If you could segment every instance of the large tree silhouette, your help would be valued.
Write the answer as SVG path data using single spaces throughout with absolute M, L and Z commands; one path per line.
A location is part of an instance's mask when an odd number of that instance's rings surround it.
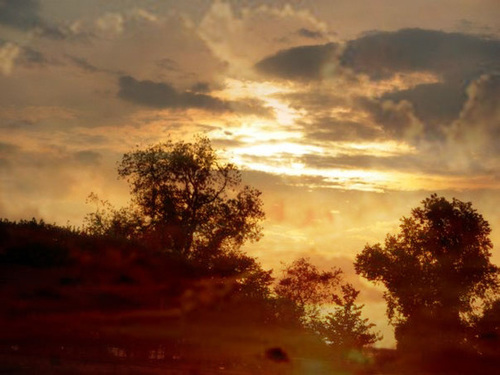
M 412 210 L 411 216 L 402 218 L 399 233 L 395 235 L 388 235 L 383 246 L 379 244 L 366 246 L 355 262 L 356 271 L 369 280 L 382 283 L 388 289 L 385 293 L 388 316 L 396 327 L 396 337 L 399 345 L 449 345 L 461 343 L 466 336 L 467 317 L 473 313 L 474 305 L 486 297 L 488 290 L 497 286 L 497 267 L 490 262 L 492 244 L 489 238 L 490 230 L 488 222 L 469 204 L 453 198 L 451 202 L 434 194 L 422 202 L 422 206 Z
M 119 164 L 118 173 L 120 177 L 126 179 L 130 186 L 133 201 L 129 208 L 117 210 L 105 207 L 88 218 L 91 231 L 100 234 L 118 233 L 127 237 L 139 237 L 153 247 L 179 254 L 183 257 L 209 261 L 218 255 L 238 250 L 245 241 L 259 240 L 261 233 L 259 223 L 264 217 L 259 191 L 248 186 L 242 186 L 241 173 L 234 164 L 222 162 L 213 149 L 208 138 L 198 137 L 194 142 L 170 141 L 126 153 Z

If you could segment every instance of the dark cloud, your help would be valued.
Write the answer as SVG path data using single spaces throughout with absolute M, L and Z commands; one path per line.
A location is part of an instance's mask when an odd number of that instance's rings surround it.
M 25 31 L 37 29 L 39 35 L 51 39 L 58 40 L 62 40 L 67 38 L 69 31 L 54 25 L 51 25 L 44 21 L 40 16 L 40 0 L 0 0 L 0 24 L 10 27 Z
M 358 107 L 357 103 L 351 101 L 348 97 L 340 95 L 337 90 L 317 90 L 288 93 L 277 96 L 286 101 L 290 107 L 300 110 L 304 109 L 308 112 L 307 121 L 298 121 L 298 125 L 301 125 L 307 139 L 313 141 L 344 141 L 371 140 L 384 137 L 380 129 L 368 123 L 350 119 L 348 114 L 346 117 L 340 117 L 332 116 L 332 108 L 348 108 L 352 110 Z
M 444 82 L 442 83 L 422 84 L 418 85 L 411 89 L 388 93 L 381 97 L 382 100 L 390 100 L 397 102 L 404 100 L 412 103 L 415 114 L 421 121 L 429 127 L 432 127 L 438 124 L 447 124 L 454 120 L 458 117 L 467 98 L 465 91 L 464 86 L 455 82 Z
M 177 109 L 198 108 L 213 111 L 229 111 L 228 103 L 209 95 L 190 92 L 191 91 L 180 92 L 168 83 L 160 83 L 147 80 L 141 81 L 137 80 L 130 76 L 122 76 L 119 80 L 119 85 L 120 89 L 118 95 L 121 98 L 140 105 L 157 108 L 170 108 Z
M 304 28 L 300 28 L 297 33 L 301 36 L 307 38 L 313 39 L 317 39 L 322 38 L 323 34 L 320 32 L 311 30 Z
M 74 64 L 85 71 L 92 73 L 98 72 L 101 70 L 86 60 L 86 59 L 74 56 L 68 55 L 67 54 L 67 58 Z
M 372 116 L 373 121 L 380 125 L 388 135 L 411 142 L 422 140 L 433 141 L 443 141 L 448 138 L 451 130 L 456 131 L 453 124 L 459 120 L 461 128 L 478 128 L 477 133 L 488 133 L 487 139 L 500 139 L 500 127 L 497 109 L 500 105 L 500 87 L 498 75 L 485 75 L 471 83 L 466 87 L 456 82 L 447 82 L 418 85 L 411 89 L 387 93 L 379 98 L 370 99 L 361 97 L 357 102 Z M 464 133 L 470 134 L 470 130 Z
M 332 42 L 324 45 L 302 46 L 280 51 L 274 55 L 266 58 L 257 63 L 254 67 L 261 73 L 279 78 L 288 79 L 311 80 L 317 80 L 323 78 L 323 71 L 326 65 L 334 63 L 336 51 L 338 46 Z
M 28 30 L 41 25 L 42 21 L 39 16 L 40 6 L 40 2 L 37 0 L 0 0 L 0 24 L 1 24 L 23 30 Z
M 470 116 L 474 115 L 483 120 L 489 120 L 492 126 L 500 128 L 500 119 L 498 115 L 500 112 L 500 74 L 490 74 L 481 77 L 470 86 L 468 90 L 469 99 L 464 116 Z
M 500 68 L 500 40 L 474 35 L 459 33 L 448 33 L 434 30 L 412 29 L 404 29 L 394 32 L 372 32 L 348 42 L 340 58 L 340 64 L 345 67 L 350 68 L 355 72 L 367 74 L 373 80 L 389 78 L 397 73 L 428 72 L 436 74 L 446 81 L 454 80 L 460 82 L 469 81 L 484 73 Z M 266 58 L 256 64 L 257 70 L 266 74 L 288 79 L 319 79 L 324 65 L 329 62 L 335 62 L 335 53 L 338 49 L 338 45 L 330 43 L 325 45 L 303 46 L 280 51 L 274 55 Z M 302 33 L 307 33 L 303 28 Z
M 197 82 L 191 87 L 191 91 L 197 93 L 207 93 L 211 91 L 210 86 L 207 82 Z
M 340 120 L 330 117 L 321 117 L 315 119 L 312 123 L 304 125 L 304 130 L 308 139 L 322 141 L 362 141 L 371 140 L 382 137 L 381 131 L 375 127 L 353 121 L 344 120 Z
M 497 158 L 500 153 L 500 74 L 484 75 L 470 85 L 467 91 L 468 96 L 468 100 L 464 107 L 459 120 L 455 123 L 453 137 L 456 142 L 463 144 L 470 148 L 475 157 L 483 157 L 492 156 Z
M 263 117 L 273 117 L 274 111 L 270 108 L 265 106 L 262 101 L 252 98 L 243 99 L 238 101 L 225 101 L 204 93 L 198 91 L 204 87 L 204 85 L 199 86 L 197 91 L 179 91 L 168 83 L 148 81 L 150 80 L 140 81 L 128 76 L 122 76 L 119 80 L 119 88 L 118 96 L 123 99 L 141 105 L 156 108 L 187 109 L 192 108 L 196 108 L 214 112 L 234 112 L 249 115 L 251 114 Z
M 48 62 L 48 61 L 44 54 L 41 52 L 32 48 L 27 47 L 23 49 L 21 56 L 22 63 L 29 65 L 42 65 Z
M 490 124 L 499 122 L 492 114 L 497 103 L 490 104 L 498 95 L 493 88 L 494 84 L 492 77 L 478 86 L 479 77 L 500 71 L 500 40 L 485 36 L 420 29 L 403 29 L 395 32 L 371 32 L 348 42 L 342 52 L 333 44 L 298 47 L 281 51 L 257 63 L 256 68 L 259 72 L 281 78 L 299 80 L 319 80 L 327 64 L 341 66 L 335 72 L 351 79 L 353 85 L 360 84 L 356 80 L 362 73 L 374 81 L 393 78 L 397 74 L 428 73 L 435 76 L 437 82 L 417 84 L 404 90 L 393 90 L 382 94 L 378 97 L 360 96 L 352 101 L 348 96 L 341 105 L 342 96 L 331 92 L 286 94 L 291 107 L 307 109 L 310 119 L 303 127 L 310 140 L 345 140 L 379 138 L 393 138 L 406 141 L 416 145 L 423 141 L 445 142 L 453 134 L 454 123 L 466 115 L 469 121 L 461 120 L 459 129 L 463 129 L 468 122 L 470 128 L 486 123 L 486 116 Z M 327 109 L 337 105 L 346 106 L 360 110 L 369 115 L 369 123 L 378 125 L 381 130 L 348 120 L 332 118 Z M 472 95 L 481 95 L 481 99 L 476 99 L 482 105 L 476 104 L 474 112 L 469 109 Z M 496 127 L 481 125 L 489 130 L 496 140 Z M 472 132 L 461 132 L 470 137 Z M 348 70 L 356 74 L 346 74 Z
M 89 36 L 85 34 L 77 35 L 72 35 L 74 34 L 70 29 L 62 27 L 55 26 L 44 24 L 42 24 L 39 31 L 39 35 L 46 38 L 56 40 L 63 40 L 67 39 L 71 37 L 76 37 L 74 38 L 79 39 L 83 40 Z
M 425 135 L 423 132 L 423 125 L 419 122 L 414 113 L 413 107 L 411 103 L 406 101 L 395 102 L 391 100 L 387 100 L 373 99 L 365 97 L 360 97 L 355 101 L 357 107 L 370 115 L 373 122 L 379 124 L 383 129 L 386 135 L 390 138 L 400 139 L 412 142 L 419 142 Z M 429 130 L 434 130 L 431 126 Z
M 399 72 L 432 72 L 448 80 L 453 79 L 461 80 L 470 78 L 500 66 L 500 41 L 467 34 L 418 29 L 405 29 L 395 32 L 376 32 L 348 42 L 345 50 L 341 58 L 342 65 L 352 68 L 356 73 L 364 73 L 373 79 L 381 79 L 388 78 Z
M 483 73 L 500 68 L 500 40 L 491 39 L 473 35 L 416 29 L 405 29 L 395 32 L 375 32 L 349 42 L 341 59 L 343 65 L 351 68 L 357 73 L 363 73 L 375 80 L 391 77 L 397 73 L 426 72 L 436 74 L 441 82 L 421 84 L 406 90 L 389 92 L 374 100 L 364 100 L 365 108 L 373 117 L 374 121 L 381 125 L 390 136 L 409 141 L 426 140 L 446 140 L 450 125 L 458 119 L 467 101 L 467 87 Z

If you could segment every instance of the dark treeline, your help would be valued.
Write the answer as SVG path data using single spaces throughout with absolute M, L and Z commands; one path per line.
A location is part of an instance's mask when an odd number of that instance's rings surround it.
M 259 191 L 242 184 L 240 171 L 232 164 L 220 161 L 206 138 L 198 138 L 194 143 L 168 142 L 125 154 L 118 168 L 118 175 L 129 182 L 132 197 L 128 207 L 115 208 L 92 193 L 89 200 L 97 206 L 86 218 L 83 228 L 66 228 L 37 221 L 0 221 L 0 373 L 164 373 L 195 374 L 228 373 L 232 374 L 373 373 L 474 373 L 491 371 L 500 360 L 498 270 L 490 261 L 489 225 L 469 204 L 432 195 L 401 222 L 400 233 L 386 238 L 385 244 L 367 245 L 355 260 L 356 271 L 366 279 L 385 285 L 388 317 L 396 330 L 397 350 L 375 350 L 371 346 L 382 338 L 368 319 L 362 317 L 362 305 L 356 302 L 359 292 L 343 279 L 342 270 L 333 265 L 320 270 L 304 257 L 284 266 L 282 273 L 274 274 L 240 249 L 245 242 L 259 240 L 264 215 Z

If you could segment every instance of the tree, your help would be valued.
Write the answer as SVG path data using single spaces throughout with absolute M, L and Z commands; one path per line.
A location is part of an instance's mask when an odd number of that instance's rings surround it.
M 91 235 L 98 236 L 106 236 L 131 239 L 138 238 L 142 232 L 144 227 L 144 219 L 136 207 L 132 206 L 116 209 L 106 200 L 102 200 L 95 193 L 91 193 L 87 199 L 87 203 L 95 204 L 96 210 L 88 214 L 84 218 L 84 232 Z
M 319 312 L 319 308 L 321 304 L 332 303 L 334 300 L 339 298 L 336 294 L 340 284 L 342 271 L 338 268 L 333 268 L 329 271 L 321 271 L 315 266 L 310 263 L 308 259 L 303 257 L 296 260 L 284 269 L 283 276 L 279 281 L 275 288 L 276 295 L 281 298 L 293 302 L 299 314 L 305 322 L 310 321 L 318 316 Z
M 259 191 L 247 186 L 241 186 L 241 173 L 234 164 L 220 162 L 207 137 L 199 137 L 193 142 L 176 142 L 168 141 L 144 149 L 140 149 L 124 154 L 118 168 L 119 176 L 127 180 L 130 186 L 134 205 L 142 218 L 144 238 L 161 249 L 176 252 L 185 257 L 208 261 L 221 253 L 238 250 L 245 241 L 259 240 L 261 231 L 259 222 L 264 216 Z
M 342 295 L 342 299 L 337 300 L 338 306 L 333 313 L 329 313 L 322 319 L 315 323 L 315 328 L 321 335 L 329 345 L 343 352 L 353 349 L 362 349 L 363 347 L 371 345 L 383 338 L 380 334 L 371 332 L 371 329 L 376 325 L 372 323 L 368 323 L 368 319 L 361 317 L 363 305 L 359 305 L 355 303 L 359 293 L 352 285 L 348 284 L 341 285 Z
M 322 340 L 330 345 L 339 353 L 343 353 L 351 349 L 359 349 L 380 340 L 381 336 L 370 331 L 374 324 L 368 323 L 368 319 L 362 319 L 361 314 L 362 306 L 355 303 L 357 297 L 360 293 L 349 283 L 342 284 L 342 270 L 338 268 L 332 268 L 328 271 L 321 271 L 315 266 L 311 264 L 307 258 L 299 258 L 286 268 L 282 277 L 275 288 L 276 295 L 285 302 L 291 302 L 291 304 L 282 304 L 282 307 L 287 307 L 284 312 L 288 314 L 288 318 L 296 316 L 306 328 L 319 335 Z M 326 314 L 321 312 L 333 304 L 338 305 L 333 313 Z
M 384 245 L 367 245 L 357 257 L 355 263 L 356 272 L 371 281 L 382 283 L 387 289 L 384 295 L 387 302 L 387 314 L 395 328 L 398 345 L 427 345 L 432 341 L 443 345 L 465 341 L 465 330 L 468 320 L 473 314 L 475 305 L 486 297 L 489 290 L 497 286 L 498 268 L 489 261 L 492 244 L 489 238 L 490 230 L 488 222 L 472 208 L 472 204 L 453 199 L 451 202 L 434 194 L 422 201 L 422 207 L 413 209 L 410 217 L 401 219 L 399 235 L 387 235 Z
M 497 299 L 489 303 L 482 316 L 477 319 L 474 326 L 475 339 L 479 347 L 480 352 L 489 355 L 500 357 L 500 299 Z

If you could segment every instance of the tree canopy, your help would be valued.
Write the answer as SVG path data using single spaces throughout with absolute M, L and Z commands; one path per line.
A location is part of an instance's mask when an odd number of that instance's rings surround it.
M 118 175 L 129 183 L 132 196 L 132 205 L 128 211 L 116 210 L 111 214 L 112 219 L 107 221 L 116 228 L 123 228 L 135 231 L 138 225 L 143 238 L 150 244 L 167 251 L 177 252 L 185 257 L 192 257 L 208 260 L 221 253 L 238 250 L 245 241 L 259 240 L 261 233 L 259 223 L 264 217 L 260 196 L 262 192 L 248 186 L 242 186 L 241 173 L 234 164 L 222 162 L 213 149 L 208 138 L 198 137 L 194 142 L 168 141 L 142 149 L 138 149 L 125 154 L 118 166 Z
M 422 206 L 412 210 L 411 217 L 402 217 L 399 234 L 386 236 L 385 244 L 367 245 L 357 257 L 355 263 L 355 271 L 369 280 L 382 283 L 387 289 L 384 296 L 387 302 L 388 317 L 395 326 L 398 342 L 405 336 L 426 335 L 423 331 L 446 332 L 446 337 L 451 340 L 457 339 L 456 334 L 462 333 L 467 323 L 467 317 L 474 312 L 474 305 L 486 297 L 488 291 L 497 286 L 498 268 L 490 262 L 492 244 L 489 238 L 490 230 L 488 222 L 469 204 L 456 199 L 450 201 L 434 194 L 422 201 Z
M 359 293 L 350 283 L 343 283 L 342 270 L 334 267 L 327 271 L 321 271 L 306 258 L 299 258 L 284 269 L 283 276 L 278 282 L 275 288 L 276 295 L 283 300 L 293 302 L 288 306 L 298 317 L 304 326 L 317 334 L 331 347 L 342 353 L 351 349 L 358 349 L 373 344 L 382 338 L 379 334 L 370 331 L 376 325 L 368 323 L 368 319 L 361 318 L 363 305 L 355 304 Z M 333 312 L 325 313 L 333 305 L 337 306 Z
M 328 314 L 322 319 L 315 322 L 314 326 L 317 331 L 329 344 L 335 348 L 343 350 L 350 349 L 360 349 L 366 346 L 371 345 L 382 339 L 382 334 L 370 331 L 376 324 L 368 323 L 368 319 L 361 317 L 363 305 L 356 304 L 356 300 L 360 292 L 348 283 L 341 286 L 342 296 L 337 302 L 339 306 L 335 308 L 335 311 Z
M 306 320 L 310 320 L 318 315 L 319 305 L 326 303 L 331 303 L 338 299 L 337 291 L 340 285 L 342 272 L 339 268 L 333 268 L 328 271 L 321 271 L 315 266 L 310 263 L 308 259 L 303 257 L 296 260 L 284 269 L 282 278 L 279 280 L 275 288 L 276 294 L 280 297 L 293 302 Z

